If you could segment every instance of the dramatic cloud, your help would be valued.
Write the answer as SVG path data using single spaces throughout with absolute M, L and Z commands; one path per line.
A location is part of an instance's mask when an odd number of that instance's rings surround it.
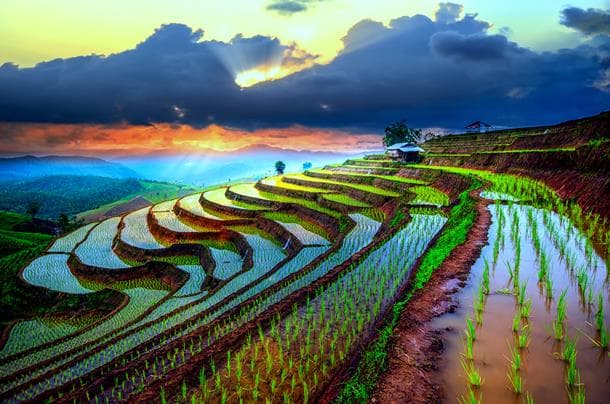
M 439 7 L 435 15 L 436 21 L 443 23 L 452 23 L 458 20 L 461 15 L 463 11 L 463 5 L 447 2 L 445 3 L 439 3 Z
M 296 126 L 280 129 L 263 129 L 252 131 L 247 131 L 212 125 L 201 129 L 186 125 L 167 124 L 145 125 L 129 125 L 125 124 L 109 125 L 73 124 L 13 123 L 0 123 L 0 154 L 31 153 L 33 144 L 37 154 L 134 155 L 154 152 L 181 153 L 193 154 L 235 150 L 257 144 L 264 144 L 274 147 L 315 151 L 342 151 L 347 152 L 367 150 L 378 150 L 381 146 L 381 137 L 373 134 L 357 134 L 336 130 Z
M 440 32 L 433 35 L 430 42 L 433 49 L 441 55 L 459 60 L 469 61 L 480 61 L 506 59 L 510 56 L 510 53 L 518 53 L 525 52 L 514 43 L 509 42 L 505 36 L 501 35 L 482 35 L 478 34 L 472 35 L 463 35 L 457 32 L 449 31 L 447 32 Z
M 397 18 L 386 25 L 372 20 L 364 20 L 354 25 L 343 38 L 344 48 L 328 65 L 314 64 L 316 58 L 296 46 L 263 36 L 248 38 L 237 36 L 228 42 L 206 41 L 202 33 L 176 23 L 164 26 L 134 49 L 105 57 L 95 55 L 50 61 L 31 68 L 22 68 L 9 64 L 0 67 L 0 120 L 76 123 L 114 123 L 143 124 L 164 122 L 202 128 L 213 125 L 249 130 L 272 127 L 285 128 L 297 125 L 338 129 L 354 132 L 381 132 L 389 121 L 406 118 L 411 125 L 422 127 L 434 126 L 460 128 L 470 121 L 481 119 L 499 126 L 511 126 L 550 123 L 597 113 L 610 106 L 609 63 L 610 36 L 596 35 L 576 48 L 540 53 L 527 49 L 499 34 L 489 34 L 490 23 L 479 19 L 475 13 L 462 16 L 462 7 L 445 3 L 440 6 L 435 20 L 419 15 Z M 263 79 L 275 79 L 246 87 Z
M 281 14 L 289 15 L 303 11 L 307 9 L 306 5 L 304 3 L 295 1 L 282 1 L 276 2 L 271 4 L 267 6 L 267 10 L 276 11 Z
M 566 26 L 577 30 L 587 35 L 603 34 L 610 35 L 610 11 L 591 8 L 585 10 L 577 7 L 570 7 L 563 10 L 561 23 Z
M 290 15 L 301 12 L 307 10 L 309 4 L 319 2 L 324 0 L 280 0 L 278 1 L 274 1 L 265 8 L 268 10 L 278 12 L 279 14 L 286 15 Z

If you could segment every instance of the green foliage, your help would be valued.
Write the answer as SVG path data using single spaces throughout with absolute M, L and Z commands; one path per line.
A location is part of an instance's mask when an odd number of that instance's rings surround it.
M 443 232 L 436 242 L 428 251 L 424 256 L 421 262 L 420 267 L 415 277 L 413 291 L 414 292 L 422 288 L 431 276 L 434 270 L 440 266 L 453 250 L 457 246 L 464 243 L 476 217 L 475 202 L 469 195 L 470 190 L 480 187 L 480 182 L 474 177 L 470 177 L 474 184 L 459 196 L 457 205 L 453 207 Z
M 390 222 L 390 227 L 394 227 L 396 226 L 406 217 L 404 212 L 400 209 L 398 209 Z
M 26 224 L 31 222 L 31 218 L 23 214 L 16 213 L 7 211 L 0 211 L 0 230 L 14 230 L 17 226 Z
M 422 131 L 410 128 L 406 124 L 405 119 L 391 124 L 385 128 L 385 134 L 383 140 L 384 146 L 388 146 L 393 144 L 402 142 L 415 143 L 418 141 L 421 136 L 421 132 Z
M 433 187 L 429 186 L 415 186 L 409 189 L 411 192 L 415 193 L 416 197 L 411 203 L 416 204 L 430 204 L 434 205 L 445 206 L 449 204 L 449 198 L 446 194 L 439 190 Z
M 594 139 L 589 141 L 587 144 L 588 145 L 594 148 L 598 148 L 603 144 L 610 142 L 610 139 L 606 138 L 600 138 L 598 139 Z
M 84 220 L 81 219 L 71 218 L 67 215 L 65 213 L 61 213 L 58 218 L 58 223 L 60 230 L 62 234 L 66 234 L 71 232 L 79 228 L 84 225 Z
M 0 258 L 22 250 L 38 246 L 39 245 L 45 245 L 53 238 L 50 235 L 37 233 L 19 232 L 0 230 Z
M 348 206 L 365 208 L 369 208 L 371 206 L 366 203 L 353 198 L 349 196 L 344 194 L 334 193 L 329 193 L 322 196 L 325 199 L 343 204 Z
M 286 168 L 286 164 L 282 161 L 276 161 L 275 164 L 275 172 L 280 175 L 284 174 L 285 168 Z
M 40 202 L 35 200 L 33 200 L 29 202 L 27 206 L 26 213 L 32 217 L 33 218 L 35 218 L 42 206 Z
M 31 180 L 5 182 L 0 185 L 0 209 L 8 210 L 16 212 L 23 212 L 34 213 L 32 204 L 40 204 L 35 213 L 47 218 L 56 218 L 62 213 L 70 215 L 102 205 L 122 198 L 125 196 L 144 190 L 138 179 L 119 179 L 89 176 L 50 176 Z

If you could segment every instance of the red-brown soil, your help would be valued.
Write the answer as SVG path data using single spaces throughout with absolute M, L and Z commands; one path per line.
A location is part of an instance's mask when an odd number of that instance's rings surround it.
M 115 206 L 104 212 L 100 212 L 87 216 L 86 219 L 87 222 L 99 221 L 108 218 L 122 215 L 126 213 L 134 211 L 142 208 L 151 205 L 151 202 L 140 196 L 137 196 L 126 202 Z

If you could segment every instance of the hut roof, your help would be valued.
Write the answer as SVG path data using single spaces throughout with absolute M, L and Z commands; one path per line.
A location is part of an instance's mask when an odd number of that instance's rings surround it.
M 467 129 L 473 129 L 483 127 L 481 126 L 488 128 L 492 127 L 492 125 L 485 122 L 478 120 L 480 121 L 476 121 L 470 124 L 465 127 Z
M 425 151 L 421 148 L 411 143 L 394 143 L 396 144 L 391 145 L 386 148 L 386 150 L 399 150 L 406 153 L 409 152 L 423 152 Z

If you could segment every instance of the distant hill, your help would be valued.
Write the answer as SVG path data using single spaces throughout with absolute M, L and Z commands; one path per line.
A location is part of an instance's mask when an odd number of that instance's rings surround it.
M 138 173 L 118 163 L 96 158 L 76 156 L 47 156 L 43 157 L 27 156 L 22 157 L 4 158 L 0 158 L 0 176 L 1 180 L 10 180 L 30 178 L 35 178 L 53 175 L 74 175 L 95 176 L 117 178 L 137 178 L 141 177 Z
M 26 212 L 29 204 L 33 202 L 39 203 L 41 207 L 39 213 L 40 217 L 55 219 L 62 213 L 70 215 L 86 210 L 93 209 L 97 207 L 145 190 L 140 181 L 135 179 L 120 179 L 94 176 L 60 175 L 32 179 L 7 181 L 0 183 L 0 209 L 21 213 Z

